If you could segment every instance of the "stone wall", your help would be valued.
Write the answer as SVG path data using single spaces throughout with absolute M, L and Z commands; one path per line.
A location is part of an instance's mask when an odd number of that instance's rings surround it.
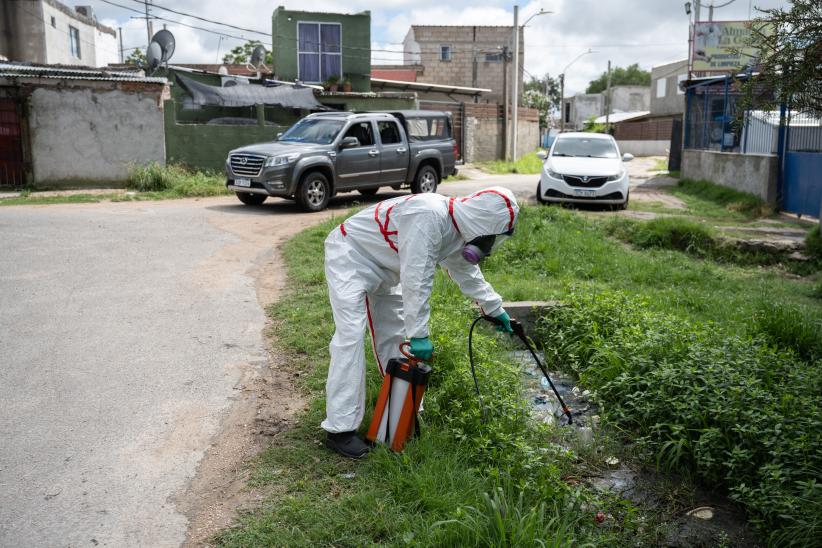
M 62 183 L 74 185 L 121 184 L 127 179 L 128 163 L 165 162 L 165 148 L 163 134 L 162 86 L 142 86 L 135 84 L 121 84 L 119 89 L 42 87 L 35 89 L 29 97 L 27 106 L 34 185 L 58 185 Z
M 777 181 L 778 159 L 776 155 L 744 154 L 685 149 L 683 153 L 681 171 L 682 177 L 696 180 L 705 179 L 721 185 L 758 196 L 770 204 L 775 204 L 777 197 Z

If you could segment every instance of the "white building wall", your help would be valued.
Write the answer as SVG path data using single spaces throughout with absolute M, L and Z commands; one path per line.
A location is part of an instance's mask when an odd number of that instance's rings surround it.
M 95 45 L 95 67 L 104 67 L 110 64 L 115 64 L 120 62 L 119 47 L 117 36 L 96 28 L 94 29 L 95 37 L 94 41 Z
M 104 31 L 96 26 L 69 15 L 64 11 L 48 2 L 41 1 L 32 3 L 25 9 L 33 10 L 42 16 L 42 21 L 37 21 L 38 26 L 42 25 L 43 42 L 41 46 L 45 53 L 43 63 L 54 64 L 79 65 L 97 67 L 119 62 L 118 43 L 116 35 Z M 80 54 L 79 58 L 73 55 L 71 49 L 70 27 L 78 29 L 79 33 Z

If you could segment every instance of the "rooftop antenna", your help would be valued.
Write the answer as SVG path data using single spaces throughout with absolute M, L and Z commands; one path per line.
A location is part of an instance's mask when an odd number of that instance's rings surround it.
M 163 29 L 155 33 L 147 49 L 146 59 L 147 57 L 146 69 L 152 74 L 162 65 L 168 66 L 168 62 L 175 50 L 176 43 L 174 37 L 170 31 Z
M 267 66 L 264 63 L 266 51 L 263 45 L 259 45 L 254 48 L 252 53 L 250 61 L 247 66 L 252 70 L 255 70 L 257 73 L 257 78 L 261 78 L 261 73 L 260 69 L 261 67 L 267 71 L 269 70 Z

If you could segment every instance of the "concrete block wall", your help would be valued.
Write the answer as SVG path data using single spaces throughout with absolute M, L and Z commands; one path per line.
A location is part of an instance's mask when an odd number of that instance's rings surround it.
M 778 159 L 776 155 L 727 153 L 701 150 L 695 150 L 685 149 L 683 153 L 681 169 L 682 177 L 697 180 L 704 179 L 731 188 L 756 195 L 771 204 L 776 204 L 777 194 L 777 181 Z
M 129 163 L 165 163 L 165 147 L 163 135 L 163 108 L 159 100 L 160 92 L 48 87 L 34 89 L 28 101 L 28 120 L 30 133 L 33 181 L 34 186 L 69 184 L 73 185 L 122 184 L 127 178 Z
M 505 126 L 502 108 L 498 105 L 465 104 L 466 139 L 464 155 L 466 162 L 472 163 L 498 160 L 505 158 Z M 537 148 L 540 134 L 538 118 L 538 111 L 532 109 L 520 108 L 518 115 L 518 152 L 520 156 L 531 152 Z

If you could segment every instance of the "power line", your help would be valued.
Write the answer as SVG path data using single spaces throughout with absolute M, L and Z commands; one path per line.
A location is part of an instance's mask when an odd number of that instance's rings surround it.
M 95 52 L 96 57 L 96 50 L 99 49 L 115 55 L 119 58 L 119 51 L 116 52 L 107 48 L 100 46 L 95 42 L 91 42 L 82 38 L 79 31 L 77 37 L 79 41 L 87 44 L 92 47 Z M 24 8 L 22 3 L 18 3 L 18 7 L 30 15 L 38 19 L 44 23 L 44 27 L 51 26 L 46 21 L 44 17 L 36 13 L 31 12 Z M 56 27 L 51 27 L 60 32 L 70 37 L 71 39 L 71 33 Z
M 151 8 L 158 8 L 173 13 L 198 20 L 231 28 L 242 31 L 260 34 L 266 36 L 270 36 L 270 33 L 252 29 L 246 28 L 218 21 L 212 20 L 189 13 L 176 10 L 162 6 L 158 4 L 151 4 Z M 144 5 L 146 4 L 146 0 L 130 0 L 139 4 Z

